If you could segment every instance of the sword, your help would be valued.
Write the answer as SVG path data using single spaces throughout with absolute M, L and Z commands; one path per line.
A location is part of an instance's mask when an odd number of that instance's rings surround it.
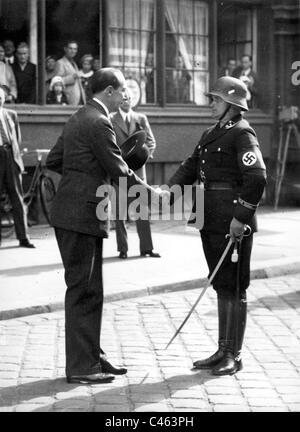
M 192 314 L 198 304 L 204 295 L 206 291 L 210 285 L 219 269 L 223 262 L 233 242 L 234 241 L 230 238 L 226 247 L 221 257 L 213 271 L 201 293 L 189 312 L 188 314 L 180 326 L 176 331 L 174 335 L 166 346 L 165 349 L 167 349 L 176 337 Z

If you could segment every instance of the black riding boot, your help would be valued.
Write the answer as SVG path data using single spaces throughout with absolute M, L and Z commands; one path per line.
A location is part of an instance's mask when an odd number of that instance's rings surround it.
M 238 303 L 238 312 L 236 308 L 236 300 L 232 299 L 226 299 L 227 307 L 226 305 L 227 315 L 226 325 L 225 346 L 225 351 L 223 359 L 216 365 L 212 371 L 212 375 L 233 375 L 242 369 L 241 351 L 243 342 L 246 324 L 247 304 L 246 299 L 240 299 Z M 236 319 L 238 319 L 236 325 L 235 324 Z
M 223 359 L 225 347 L 226 311 L 225 306 L 225 302 L 224 298 L 220 298 L 218 295 L 218 350 L 214 354 L 207 358 L 202 360 L 194 361 L 193 365 L 195 369 L 209 369 L 215 366 Z

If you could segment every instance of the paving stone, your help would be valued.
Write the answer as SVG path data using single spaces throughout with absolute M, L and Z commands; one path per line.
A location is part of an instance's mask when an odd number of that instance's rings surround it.
M 132 411 L 129 406 L 125 405 L 102 405 L 96 404 L 93 410 L 95 412 L 115 412 L 113 413 L 122 412 L 128 412 Z
M 208 398 L 210 403 L 217 404 L 237 405 L 242 405 L 244 402 L 244 398 L 240 395 L 215 395 L 209 394 Z
M 270 407 L 274 407 L 279 406 L 279 407 L 283 406 L 283 407 L 287 405 L 285 404 L 284 404 L 280 398 L 271 398 L 253 397 L 247 397 L 247 402 L 248 402 L 250 406 L 255 406 Z
M 170 401 L 173 407 L 177 409 L 180 408 L 197 408 L 204 409 L 208 407 L 209 405 L 207 400 L 199 399 L 189 399 L 185 398 L 183 399 L 175 398 L 171 398 Z
M 241 405 L 219 404 L 215 404 L 213 407 L 214 412 L 250 412 L 251 410 L 251 408 L 249 406 L 245 405 Z
M 170 409 L 168 405 L 163 403 L 144 404 L 142 404 L 136 403 L 134 406 L 135 406 L 134 411 L 137 412 L 166 412 L 170 411 Z

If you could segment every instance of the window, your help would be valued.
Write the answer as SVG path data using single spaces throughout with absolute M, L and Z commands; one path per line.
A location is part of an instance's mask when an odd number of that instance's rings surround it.
M 220 68 L 227 66 L 228 59 L 235 59 L 238 64 L 243 54 L 250 55 L 253 59 L 253 68 L 256 69 L 256 20 L 255 9 L 248 5 L 249 6 L 238 5 L 230 3 L 223 3 L 223 7 L 219 7 L 218 28 L 218 59 Z
M 134 79 L 139 83 L 141 92 L 141 98 L 140 103 L 156 103 L 156 92 L 155 88 L 156 78 L 156 61 L 155 38 L 156 34 L 155 30 L 155 4 L 154 0 L 110 0 L 107 2 L 109 9 L 109 55 L 108 62 L 109 66 L 121 68 L 126 78 Z
M 166 0 L 165 6 L 166 50 L 166 58 L 165 62 L 166 72 L 166 99 L 167 103 L 193 103 L 199 105 L 203 105 L 208 102 L 204 94 L 208 89 L 209 66 L 208 47 L 208 5 L 206 2 L 193 0 Z
M 89 53 L 95 56 L 99 56 L 99 0 L 88 0 L 88 8 L 86 1 L 70 0 L 46 0 L 46 51 L 47 55 L 54 55 L 58 57 L 64 56 L 64 43 L 68 40 L 75 40 L 79 43 L 78 50 L 77 61 L 85 54 Z
M 156 0 L 109 0 L 109 65 L 121 68 L 127 78 L 134 78 L 139 82 L 141 90 L 141 103 L 157 103 L 157 80 L 161 79 L 162 71 L 158 69 L 156 61 L 156 47 L 155 40 L 161 40 L 165 37 L 166 55 L 164 67 L 166 71 L 166 103 L 195 104 L 201 105 L 207 103 L 204 93 L 208 87 L 209 64 L 208 57 L 208 3 L 196 0 L 165 0 L 165 35 L 159 33 L 155 20 Z M 162 47 L 158 46 L 158 50 Z

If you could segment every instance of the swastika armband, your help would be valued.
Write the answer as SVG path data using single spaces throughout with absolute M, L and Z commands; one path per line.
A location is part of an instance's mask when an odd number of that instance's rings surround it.
M 258 205 L 252 204 L 247 202 L 239 197 L 238 200 L 239 204 L 240 204 L 246 208 L 250 210 L 257 210 L 255 209 L 259 206 Z
M 242 161 L 243 165 L 247 166 L 251 166 L 255 164 L 257 161 L 257 157 L 255 153 L 251 151 L 247 151 L 247 152 L 243 154 L 242 159 Z

